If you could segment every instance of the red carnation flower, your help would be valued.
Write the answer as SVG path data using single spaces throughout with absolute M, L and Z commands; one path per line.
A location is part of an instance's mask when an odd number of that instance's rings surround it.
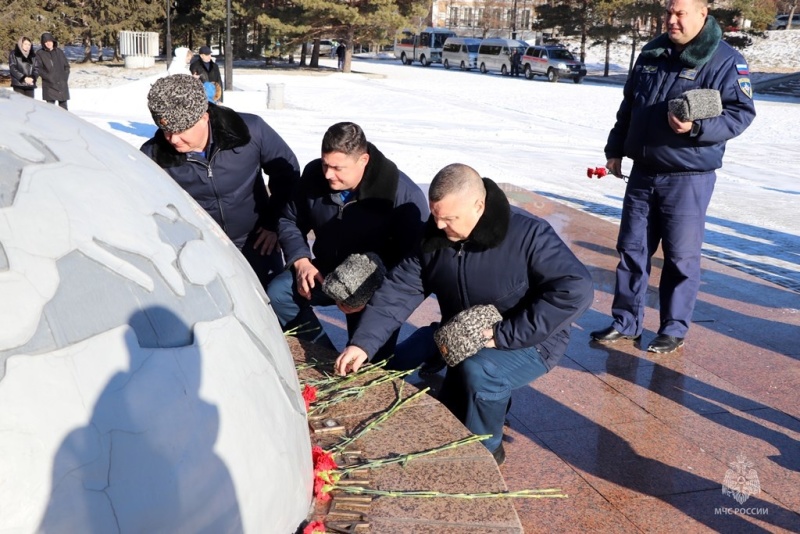
M 594 170 L 595 176 L 596 174 L 598 178 L 601 178 L 607 175 L 607 169 L 604 167 L 598 167 Z
M 307 524 L 303 531 L 303 534 L 325 534 L 326 531 L 324 523 L 321 521 L 314 521 L 308 524 Z
M 590 167 L 588 168 L 587 169 L 587 177 L 591 179 L 593 177 L 594 173 L 594 169 Z
M 306 410 L 308 411 L 311 403 L 316 401 L 317 395 L 317 388 L 306 384 L 302 392 L 302 396 L 304 400 Z
M 338 466 L 330 453 L 326 453 L 320 446 L 314 446 L 312 449 L 312 459 L 314 471 L 316 473 L 322 471 L 329 471 L 337 468 Z

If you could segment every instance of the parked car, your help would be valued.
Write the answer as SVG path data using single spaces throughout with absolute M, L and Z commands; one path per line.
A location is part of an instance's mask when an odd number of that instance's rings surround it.
M 326 39 L 321 39 L 320 41 L 319 52 L 320 56 L 331 56 L 338 46 L 338 42 L 334 40 Z M 313 50 L 314 43 L 309 41 L 306 45 L 306 52 L 308 55 L 312 54 Z
M 502 38 L 489 38 L 481 41 L 479 48 L 477 61 L 479 66 L 480 72 L 485 74 L 490 71 L 498 71 L 503 75 L 509 75 L 511 66 L 510 63 L 510 57 L 513 49 L 518 49 L 520 54 L 524 52 L 527 45 L 524 41 Z
M 478 49 L 480 44 L 480 39 L 474 38 L 449 37 L 444 44 L 442 53 L 443 65 L 447 70 L 453 66 L 457 66 L 462 70 L 467 70 L 477 68 Z
M 788 13 L 782 15 L 778 15 L 772 23 L 768 25 L 768 30 L 783 30 L 787 29 L 789 17 Z M 800 29 L 800 13 L 795 13 L 792 18 L 791 23 L 791 29 Z
M 522 57 L 521 66 L 526 78 L 530 80 L 537 75 L 547 76 L 549 82 L 557 82 L 559 78 L 570 78 L 576 83 L 581 83 L 586 75 L 587 71 L 584 64 L 575 58 L 571 52 L 561 45 L 529 46 Z

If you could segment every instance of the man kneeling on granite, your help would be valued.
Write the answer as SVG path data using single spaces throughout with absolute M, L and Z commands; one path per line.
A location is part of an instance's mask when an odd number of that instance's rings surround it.
M 370 301 L 349 344 L 335 362 L 337 374 L 357 371 L 430 294 L 437 295 L 443 322 L 421 328 L 397 346 L 388 367 L 408 370 L 443 357 L 449 365 L 438 399 L 473 433 L 492 435 L 483 442 L 499 464 L 503 462 L 502 430 L 512 390 L 527 385 L 553 368 L 565 352 L 570 336 L 570 325 L 591 305 L 593 294 L 591 275 L 545 220 L 512 206 L 494 181 L 482 177 L 469 166 L 452 163 L 437 173 L 428 191 L 431 211 L 419 249 L 389 272 L 386 279 Z

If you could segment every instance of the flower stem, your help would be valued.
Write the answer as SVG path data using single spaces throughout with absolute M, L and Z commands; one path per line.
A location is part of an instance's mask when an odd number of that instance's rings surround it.
M 483 440 L 488 439 L 492 435 L 471 435 L 471 436 L 445 444 L 441 446 L 426 450 L 399 456 L 372 460 L 362 464 L 351 466 L 336 471 L 344 475 L 353 471 L 376 468 L 396 463 L 400 463 L 404 465 L 413 459 L 433 454 Z
M 417 497 L 427 498 L 446 497 L 464 499 L 499 498 L 568 498 L 568 495 L 561 493 L 562 490 L 554 488 L 542 489 L 528 489 L 509 492 L 489 492 L 467 493 L 446 493 L 435 491 L 417 491 L 411 490 L 407 491 L 397 490 L 379 490 L 355 486 L 334 486 L 331 491 L 339 491 L 345 493 L 380 496 L 399 497 Z
M 428 392 L 429 388 L 425 388 L 404 399 L 402 397 L 402 392 L 405 382 L 401 382 L 398 391 L 398 397 L 392 406 L 353 435 L 344 439 L 332 447 L 325 451 L 331 453 L 341 451 L 348 445 L 361 437 L 387 419 L 402 407 L 411 402 L 420 396 Z

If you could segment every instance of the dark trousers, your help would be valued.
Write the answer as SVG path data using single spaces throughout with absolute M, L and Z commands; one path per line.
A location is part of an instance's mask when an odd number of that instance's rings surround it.
M 67 101 L 60 101 L 50 100 L 46 100 L 46 102 L 53 104 L 55 104 L 57 102 L 60 107 L 66 110 L 68 110 L 68 108 Z
M 548 369 L 541 356 L 534 347 L 511 350 L 485 348 L 453 367 L 448 367 L 439 395 L 439 400 L 475 435 L 490 434 L 491 437 L 481 442 L 492 452 L 501 444 L 505 417 L 511 398 L 512 390 L 525 386 L 546 373 Z M 420 328 L 396 347 L 395 356 L 386 367 L 392 369 L 412 369 L 427 361 L 441 357 L 433 337 L 439 323 Z
M 626 335 L 639 335 L 643 329 L 643 319 L 652 257 L 661 243 L 664 261 L 659 288 L 660 325 L 657 333 L 684 338 L 690 324 L 700 282 L 700 264 L 706 213 L 714 188 L 716 176 L 714 172 L 692 175 L 653 175 L 640 172 L 634 165 L 626 190 L 617 245 L 620 260 L 616 272 L 616 287 L 612 308 L 615 329 Z
M 34 98 L 34 94 L 35 90 L 34 88 L 29 88 L 13 86 L 13 91 L 15 92 L 31 98 Z
M 254 232 L 247 240 L 244 245 L 240 250 L 257 276 L 266 293 L 269 284 L 273 278 L 283 271 L 284 265 L 282 254 L 277 246 L 270 255 L 261 255 L 260 251 L 253 248 L 256 237 Z
M 313 306 L 331 306 L 337 304 L 321 290 L 321 284 L 317 283 L 313 289 L 310 300 L 303 297 L 298 293 L 294 271 L 286 270 L 272 280 L 267 291 L 271 306 L 275 312 L 284 331 L 295 330 L 297 338 L 322 343 L 327 337 L 318 319 L 312 310 Z M 387 358 L 394 354 L 399 330 L 396 330 L 371 361 L 377 361 Z M 362 312 L 346 314 L 348 342 L 357 328 L 361 318 Z

